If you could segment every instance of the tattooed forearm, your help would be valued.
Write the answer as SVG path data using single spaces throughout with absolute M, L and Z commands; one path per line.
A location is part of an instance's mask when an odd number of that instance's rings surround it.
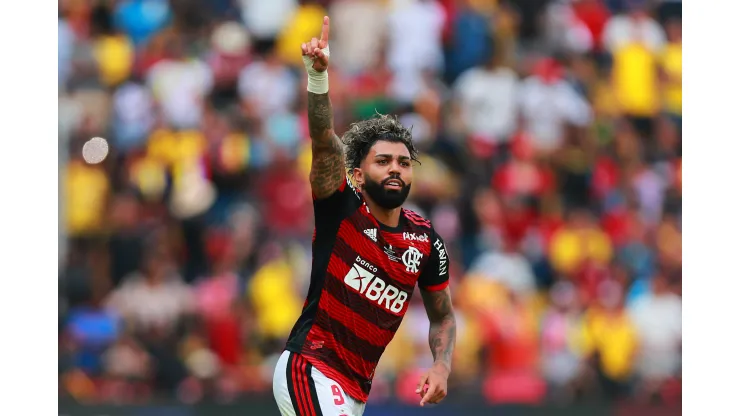
M 312 164 L 310 178 L 312 190 L 315 196 L 320 199 L 331 195 L 345 179 L 344 159 L 341 142 L 333 130 L 333 120 L 332 109 L 328 94 L 316 94 L 308 92 L 308 111 L 309 131 L 312 142 Z
M 308 119 L 310 136 L 312 140 L 321 144 L 328 144 L 334 134 L 333 129 L 333 117 L 331 103 L 328 94 L 317 94 L 308 92 Z
M 447 370 L 451 370 L 452 356 L 455 342 L 456 326 L 455 318 L 452 315 L 444 318 L 442 322 L 430 324 L 429 343 L 435 363 L 442 363 Z
M 456 325 L 449 288 L 442 291 L 428 292 L 421 290 L 422 298 L 430 321 L 429 342 L 430 348 L 434 358 L 435 363 L 439 363 L 444 365 L 449 371 L 451 368 L 452 356 L 454 348 L 456 336 Z

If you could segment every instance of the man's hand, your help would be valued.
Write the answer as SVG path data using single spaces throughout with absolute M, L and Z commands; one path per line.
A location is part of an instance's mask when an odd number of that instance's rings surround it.
M 323 25 L 320 39 L 312 38 L 310 42 L 301 44 L 302 55 L 309 58 L 313 61 L 312 68 L 318 72 L 323 72 L 327 70 L 329 62 L 329 57 L 323 50 L 328 47 L 330 24 L 329 16 L 325 16 L 323 20 Z
M 437 404 L 447 395 L 447 381 L 449 374 L 449 369 L 445 368 L 441 363 L 436 363 L 429 371 L 422 376 L 417 387 L 416 392 L 422 399 L 419 406 L 423 406 L 427 403 Z

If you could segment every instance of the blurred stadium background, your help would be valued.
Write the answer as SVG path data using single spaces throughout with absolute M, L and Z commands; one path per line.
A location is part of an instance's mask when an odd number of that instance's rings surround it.
M 301 306 L 308 284 L 312 222 L 304 74 L 298 45 L 319 33 L 323 14 L 332 17 L 330 89 L 339 134 L 353 121 L 381 112 L 399 114 L 422 150 L 408 206 L 428 216 L 448 243 L 459 332 L 449 395 L 444 404 L 420 410 L 413 390 L 420 372 L 432 363 L 427 340 L 428 324 L 418 294 L 378 370 L 366 415 L 522 414 L 523 409 L 540 414 L 681 414 L 681 161 L 682 63 L 681 0 L 59 0 L 59 153 L 60 157 L 59 314 L 59 387 L 60 415 L 277 415 L 270 388 L 274 364 Z M 93 135 L 108 138 L 112 152 L 102 164 L 88 165 L 81 158 L 81 145 Z

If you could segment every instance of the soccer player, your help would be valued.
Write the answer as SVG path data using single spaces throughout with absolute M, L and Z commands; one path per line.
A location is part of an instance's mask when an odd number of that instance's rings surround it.
M 290 334 L 286 347 L 277 364 L 273 384 L 275 399 L 283 416 L 359 416 L 363 413 L 377 363 L 401 323 L 417 282 L 430 321 L 429 342 L 434 361 L 432 368 L 420 379 L 416 391 L 421 397 L 420 405 L 440 402 L 446 395 L 456 331 L 456 326 L 448 283 L 449 258 L 443 242 L 428 220 L 401 206 L 408 196 L 412 182 L 412 161 L 417 161 L 417 153 L 408 130 L 394 117 L 385 115 L 353 124 L 340 140 L 333 130 L 332 109 L 328 95 L 329 17 L 324 17 L 320 39 L 315 38 L 301 46 L 308 77 L 308 115 L 313 157 L 310 178 L 314 202 L 315 225 L 311 282 L 301 315 Z M 347 174 L 353 177 L 356 188 Z

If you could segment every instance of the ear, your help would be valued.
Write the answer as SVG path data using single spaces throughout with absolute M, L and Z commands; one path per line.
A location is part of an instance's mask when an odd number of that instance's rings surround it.
M 356 184 L 361 190 L 364 184 L 364 176 L 362 170 L 358 168 L 354 168 L 352 171 L 353 179 L 355 184 Z

